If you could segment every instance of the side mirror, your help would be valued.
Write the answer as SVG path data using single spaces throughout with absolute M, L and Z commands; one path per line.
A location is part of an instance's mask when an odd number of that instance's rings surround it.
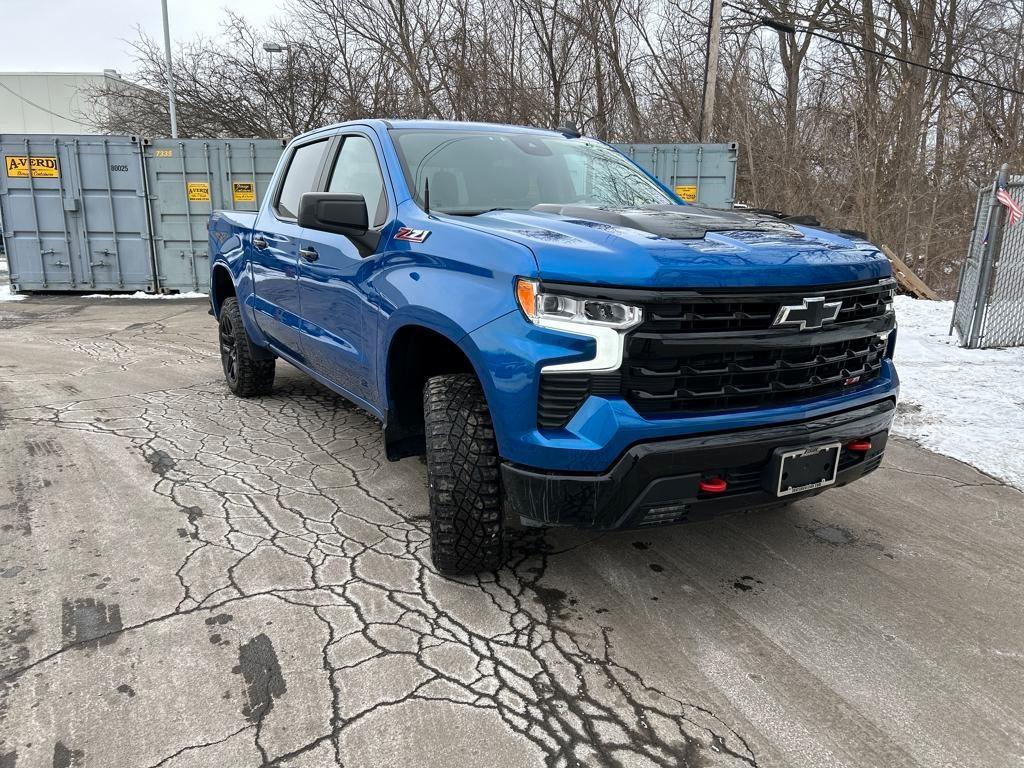
M 303 193 L 300 198 L 297 223 L 300 227 L 336 233 L 355 238 L 364 236 L 369 228 L 367 207 L 363 195 L 346 193 Z

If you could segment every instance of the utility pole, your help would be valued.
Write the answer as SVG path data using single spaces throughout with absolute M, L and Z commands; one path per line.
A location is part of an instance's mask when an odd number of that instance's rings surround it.
M 166 63 L 166 73 L 169 103 L 169 109 L 171 129 L 171 138 L 178 138 L 177 123 L 175 87 L 172 66 L 172 59 L 168 15 L 168 7 L 167 0 L 161 0 L 162 8 L 163 27 Z
M 711 133 L 714 115 L 721 31 L 722 0 L 711 0 L 708 34 L 707 52 L 699 137 L 700 142 L 707 141 Z

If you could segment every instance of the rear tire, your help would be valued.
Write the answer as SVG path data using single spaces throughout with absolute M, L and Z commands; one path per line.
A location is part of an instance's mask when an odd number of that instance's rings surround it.
M 436 569 L 445 574 L 459 574 L 498 569 L 503 561 L 503 534 L 498 451 L 490 414 L 479 382 L 473 374 L 441 375 L 429 379 L 424 389 L 424 411 L 431 528 L 431 556 Z
M 237 298 L 232 297 L 225 300 L 220 311 L 219 328 L 219 343 L 223 368 L 226 382 L 233 393 L 244 398 L 269 394 L 272 390 L 274 380 L 276 359 L 264 359 L 259 356 L 243 325 Z

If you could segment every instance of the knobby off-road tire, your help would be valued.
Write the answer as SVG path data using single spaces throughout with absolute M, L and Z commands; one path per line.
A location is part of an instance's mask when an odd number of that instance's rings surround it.
M 237 300 L 233 297 L 226 299 L 221 308 L 219 324 L 219 344 L 225 379 L 232 392 L 238 396 L 245 398 L 269 394 L 273 387 L 276 359 L 258 359 L 243 324 Z
M 429 379 L 424 389 L 425 434 L 431 527 L 431 556 L 436 569 L 447 574 L 460 574 L 497 569 L 503 561 L 502 517 L 497 446 L 491 419 L 482 389 L 476 377 L 470 374 L 439 376 Z

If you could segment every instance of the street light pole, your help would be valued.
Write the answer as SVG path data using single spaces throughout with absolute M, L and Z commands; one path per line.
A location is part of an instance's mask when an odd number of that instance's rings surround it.
M 168 14 L 168 7 L 167 0 L 161 0 L 162 10 L 163 28 L 166 62 L 166 73 L 169 103 L 169 109 L 171 129 L 171 138 L 178 138 L 176 107 L 176 102 L 175 87 L 173 75 Z
M 284 44 L 272 42 L 265 42 L 262 47 L 269 55 L 270 64 L 268 76 L 269 78 L 269 90 L 273 102 L 274 55 L 280 53 L 286 53 L 286 57 L 290 51 L 290 45 L 286 43 Z M 281 124 L 281 133 L 284 134 L 284 119 L 282 115 Z M 286 67 L 288 62 L 286 58 Z

